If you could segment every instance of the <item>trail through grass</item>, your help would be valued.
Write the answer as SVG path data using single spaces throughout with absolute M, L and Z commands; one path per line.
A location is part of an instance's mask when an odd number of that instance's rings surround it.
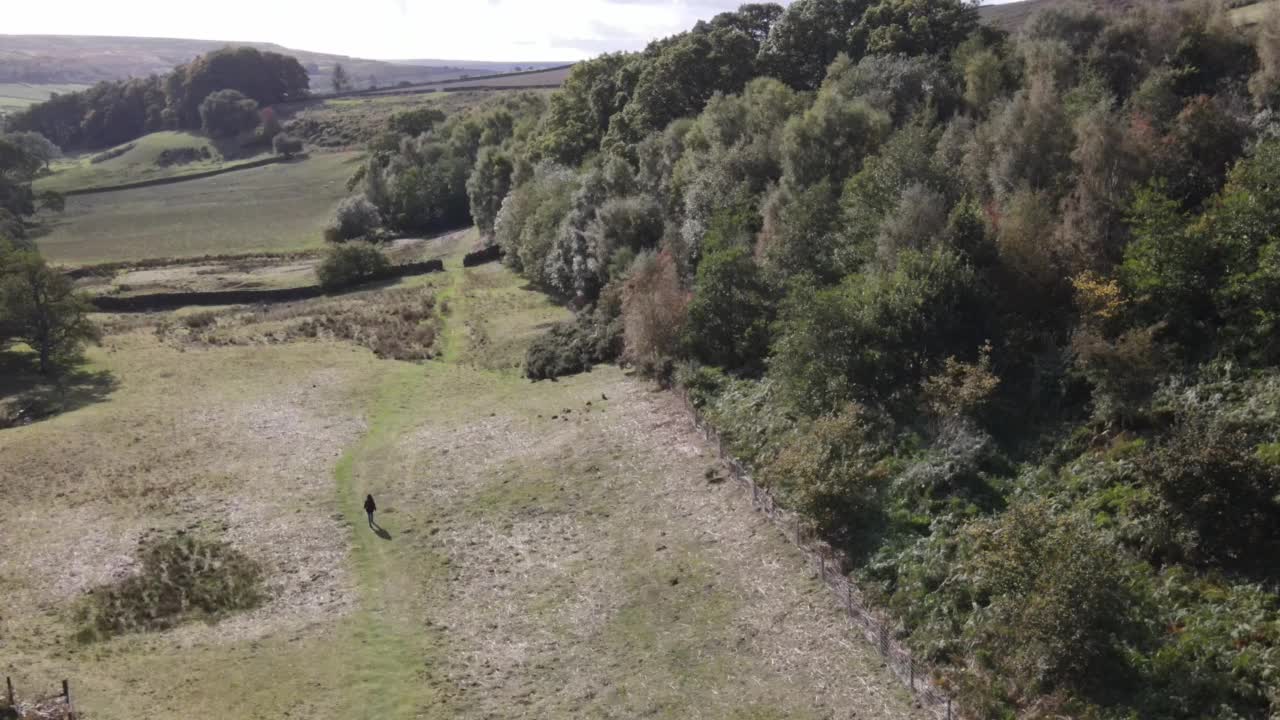
M 523 345 L 542 327 L 567 314 L 498 265 L 462 270 L 459 243 L 445 274 L 429 281 L 450 304 L 444 358 L 420 364 L 376 360 L 362 350 L 326 341 L 228 348 L 159 346 L 150 328 L 113 335 L 94 362 L 120 379 L 120 389 L 99 403 L 17 431 L 0 431 L 0 471 L 28 480 L 0 489 L 0 503 L 25 509 L 0 528 L 0 540 L 17 549 L 0 560 L 0 586 L 12 601 L 0 613 L 0 654 L 19 666 L 23 684 L 71 677 L 84 708 L 103 720 L 151 716 L 196 718 L 747 718 L 918 717 L 872 650 L 846 632 L 842 616 L 804 562 L 732 485 L 707 482 L 724 474 L 673 398 L 610 367 L 555 383 L 528 383 L 518 372 Z M 127 570 L 133 543 L 152 526 L 212 533 L 262 560 L 275 580 L 267 606 L 209 627 L 191 626 L 80 647 L 65 642 L 65 614 L 78 593 Z M 84 568 L 73 583 L 41 572 L 45 562 L 79 553 Z M 368 528 L 360 505 L 367 492 L 376 495 L 383 535 Z

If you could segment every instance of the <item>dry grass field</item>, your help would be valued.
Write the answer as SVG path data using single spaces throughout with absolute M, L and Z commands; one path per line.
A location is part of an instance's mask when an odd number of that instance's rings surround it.
M 517 372 L 527 338 L 567 313 L 498 265 L 462 270 L 459 259 L 472 238 L 455 234 L 440 243 L 449 271 L 392 287 L 264 310 L 228 308 L 194 319 L 189 314 L 103 318 L 109 332 L 84 369 L 110 379 L 102 391 L 50 419 L 0 432 L 0 504 L 9 509 L 0 530 L 0 659 L 20 687 L 45 687 L 70 677 L 81 707 L 96 720 L 148 717 L 237 718 L 920 718 L 873 650 L 855 639 L 804 561 L 750 506 L 722 472 L 674 398 L 611 367 L 553 383 L 530 383 Z M 73 641 L 73 610 L 89 590 L 134 572 L 139 540 L 178 531 L 228 543 L 265 567 L 267 603 L 219 621 L 83 644 Z M 385 309 L 406 297 L 432 298 L 433 360 L 416 363 L 377 358 L 365 339 L 292 333 L 305 319 Z M 379 498 L 381 534 L 369 530 L 359 504 L 367 492 Z

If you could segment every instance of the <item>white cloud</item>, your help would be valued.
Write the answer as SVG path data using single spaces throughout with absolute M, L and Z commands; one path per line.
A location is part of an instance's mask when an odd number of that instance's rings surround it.
M 124 35 L 274 42 L 293 48 L 373 58 L 438 58 L 484 60 L 553 60 L 585 58 L 606 50 L 641 49 L 648 40 L 688 29 L 696 20 L 739 5 L 739 0 L 361 0 L 221 0 L 213 12 L 174 11 L 184 5 L 168 0 L 49 0 L 6 4 L 4 33 L 22 34 Z

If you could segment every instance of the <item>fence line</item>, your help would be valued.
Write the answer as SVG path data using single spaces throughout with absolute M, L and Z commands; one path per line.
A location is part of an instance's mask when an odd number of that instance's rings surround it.
M 69 681 L 64 678 L 61 682 L 61 690 L 55 694 L 24 701 L 17 698 L 12 678 L 6 675 L 5 694 L 1 699 L 8 703 L 0 703 L 0 711 L 11 711 L 18 718 L 45 720 L 76 720 L 77 716 L 72 701 Z M 0 717 L 5 715 L 0 712 Z
M 792 544 L 805 553 L 807 561 L 812 563 L 821 581 L 844 608 L 852 628 L 876 648 L 894 674 L 908 687 L 924 708 L 941 720 L 959 720 L 961 712 L 953 697 L 940 685 L 931 667 L 914 659 L 910 651 L 893 636 L 890 624 L 867 605 L 859 588 L 847 578 L 845 568 L 852 566 L 844 553 L 833 548 L 821 539 L 814 530 L 799 514 L 781 507 L 770 490 L 756 484 L 747 468 L 729 452 L 719 434 L 705 419 L 681 387 L 673 390 L 689 413 L 695 426 L 713 447 L 739 485 L 750 492 L 754 508 L 764 514 Z

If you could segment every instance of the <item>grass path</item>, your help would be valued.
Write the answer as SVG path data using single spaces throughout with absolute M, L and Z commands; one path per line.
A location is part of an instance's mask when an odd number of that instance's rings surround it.
M 368 433 L 339 463 L 336 474 L 340 502 L 354 532 L 353 550 L 370 641 L 382 644 L 355 686 L 368 692 L 369 717 L 585 717 L 826 718 L 866 712 L 881 718 L 913 717 L 909 699 L 881 667 L 877 657 L 842 631 L 842 622 L 799 557 L 749 509 L 736 488 L 708 483 L 704 472 L 715 463 L 669 396 L 651 391 L 610 368 L 555 383 L 529 384 L 513 372 L 510 353 L 493 340 L 494 331 L 520 322 L 542 325 L 557 313 L 505 271 L 492 266 L 465 271 L 455 267 L 440 296 L 452 306 L 443 360 L 390 372 L 369 409 Z M 387 540 L 366 529 L 360 503 L 367 491 L 378 497 Z
M 524 346 L 541 328 L 567 314 L 498 265 L 462 270 L 460 235 L 445 274 L 422 279 L 449 302 L 443 358 L 420 365 L 378 360 L 362 349 L 327 341 L 235 347 L 172 347 L 146 328 L 111 336 L 93 358 L 120 382 L 107 398 L 51 420 L 0 434 L 0 504 L 17 509 L 1 527 L 0 672 L 16 675 L 21 689 L 71 678 L 82 705 L 96 720 L 302 718 L 309 720 L 453 718 L 904 719 L 921 717 L 872 649 L 846 631 L 844 619 L 801 556 L 758 514 L 734 484 L 710 482 L 723 473 L 674 398 L 609 367 L 554 383 L 529 383 L 517 373 Z M 210 626 L 197 624 L 80 647 L 67 642 L 69 611 L 81 591 L 127 572 L 137 540 L 152 529 L 213 533 L 262 559 L 270 571 L 274 599 L 263 608 Z M 368 529 L 360 506 L 366 492 L 377 496 L 385 539 Z

